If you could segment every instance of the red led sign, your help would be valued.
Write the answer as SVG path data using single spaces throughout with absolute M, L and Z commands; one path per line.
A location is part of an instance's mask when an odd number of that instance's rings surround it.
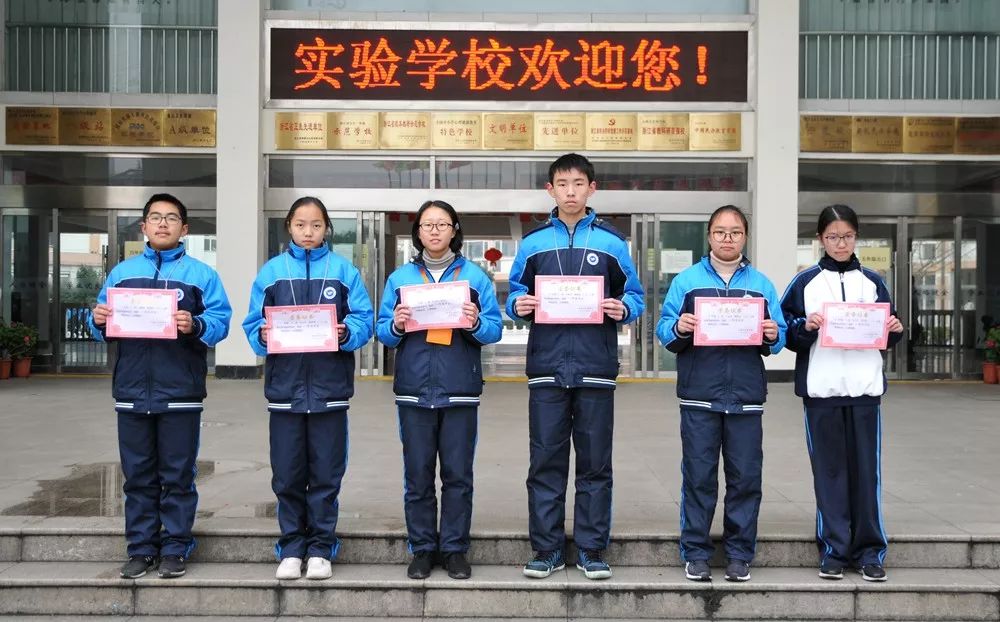
M 552 101 L 690 101 L 745 102 L 747 98 L 747 32 L 741 31 L 673 32 L 568 32 L 552 33 L 521 31 L 389 31 L 333 29 L 277 29 L 271 29 L 270 92 L 271 99 L 457 100 Z

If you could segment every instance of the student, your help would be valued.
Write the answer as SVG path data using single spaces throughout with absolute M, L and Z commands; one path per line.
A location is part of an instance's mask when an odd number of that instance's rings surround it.
M 840 580 L 846 567 L 854 566 L 865 581 L 885 581 L 887 576 L 883 566 L 888 545 L 881 513 L 881 397 L 886 389 L 882 352 L 874 349 L 843 349 L 823 346 L 817 338 L 824 321 L 823 306 L 825 302 L 891 303 L 891 298 L 883 280 L 875 271 L 862 267 L 854 252 L 860 228 L 856 213 L 846 205 L 832 205 L 822 209 L 817 226 L 817 237 L 825 252 L 818 264 L 798 274 L 785 292 L 781 306 L 788 324 L 787 347 L 796 352 L 795 392 L 804 401 L 807 444 L 811 460 L 817 508 L 817 542 L 820 559 L 819 577 Z M 904 329 L 892 306 L 888 323 L 888 348 L 900 342 Z
M 661 343 L 677 355 L 678 380 L 677 393 L 680 400 L 682 455 L 681 529 L 680 550 L 687 580 L 706 581 L 711 579 L 710 561 L 715 551 L 710 532 L 718 495 L 718 464 L 721 449 L 726 483 L 723 542 L 727 559 L 725 578 L 730 581 L 748 581 L 755 551 L 758 515 L 761 498 L 762 446 L 762 414 L 767 392 L 766 377 L 762 357 L 781 351 L 786 331 L 776 290 L 767 277 L 752 267 L 743 252 L 748 233 L 748 221 L 740 209 L 729 204 L 714 211 L 708 222 L 709 254 L 679 274 L 672 282 L 664 301 L 656 333 Z M 700 318 L 694 313 L 696 297 L 729 298 L 764 298 L 765 304 L 761 346 L 694 346 L 694 334 Z
M 156 566 L 162 579 L 185 575 L 185 563 L 196 543 L 191 533 L 198 500 L 195 482 L 201 415 L 206 394 L 207 350 L 227 337 L 232 311 L 219 276 L 211 267 L 188 255 L 180 239 L 188 234 L 187 209 L 180 200 L 169 194 L 153 194 L 143 208 L 141 230 L 148 240 L 143 253 L 119 263 L 108 275 L 90 319 L 90 330 L 97 341 L 117 341 L 117 359 L 114 370 L 112 391 L 118 416 L 118 439 L 124 482 L 126 536 L 128 560 L 119 573 L 128 580 L 140 577 Z M 107 323 L 114 318 L 114 309 L 107 304 L 107 288 L 173 289 L 177 296 L 177 339 L 107 338 Z
M 299 579 L 304 558 L 308 558 L 306 577 L 313 580 L 332 577 L 331 561 L 338 553 L 339 541 L 335 534 L 339 507 L 338 498 L 347 463 L 348 437 L 347 403 L 354 391 L 355 351 L 371 339 L 373 313 L 370 299 L 356 267 L 329 249 L 327 237 L 332 234 L 332 224 L 324 204 L 316 197 L 301 197 L 293 203 L 284 221 L 292 239 L 285 252 L 269 260 L 261 269 L 253 284 L 248 315 L 242 324 L 251 346 L 258 355 L 265 356 L 265 396 L 268 400 L 272 488 L 278 499 L 277 515 L 281 534 L 274 551 L 280 563 L 276 572 L 277 579 Z M 267 354 L 268 327 L 264 309 L 273 306 L 292 306 L 330 304 L 337 306 L 339 350 L 335 352 Z
M 468 579 L 472 574 L 467 558 L 473 502 L 473 465 L 478 425 L 478 406 L 483 388 L 481 347 L 501 339 L 501 319 L 492 281 L 480 267 L 461 256 L 463 237 L 459 216 L 452 206 L 442 201 L 427 201 L 418 209 L 410 235 L 419 255 L 393 272 L 386 284 L 376 328 L 379 341 L 396 351 L 393 389 L 397 406 L 404 465 L 404 503 L 409 549 L 413 555 L 406 574 L 413 579 L 428 578 L 438 553 L 451 579 Z M 464 303 L 463 312 L 471 328 L 405 332 L 405 323 L 411 316 L 411 308 L 401 303 L 400 287 L 454 281 L 468 281 L 471 302 Z M 438 531 L 436 478 L 438 456 L 441 470 L 441 517 Z
M 644 293 L 637 276 L 625 237 L 598 217 L 586 203 L 596 190 L 593 164 L 579 154 L 565 154 L 549 166 L 548 194 L 557 202 L 547 223 L 523 237 L 510 274 L 510 292 L 505 309 L 511 319 L 531 321 L 526 367 L 529 389 L 530 466 L 527 481 L 529 504 L 529 537 L 536 556 L 523 567 L 526 577 L 545 578 L 564 567 L 565 505 L 571 436 L 576 452 L 574 539 L 578 552 L 577 566 L 590 579 L 605 579 L 613 574 L 603 555 L 610 538 L 612 495 L 612 444 L 614 413 L 614 393 L 619 367 L 617 348 L 618 325 L 635 321 L 644 311 Z M 575 276 L 603 276 L 602 324 L 540 324 L 533 321 L 541 299 L 535 294 L 536 275 Z

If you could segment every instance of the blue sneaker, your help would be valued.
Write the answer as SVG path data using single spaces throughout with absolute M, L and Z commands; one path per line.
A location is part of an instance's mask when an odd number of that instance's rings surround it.
M 535 557 L 524 566 L 523 573 L 525 576 L 533 578 L 547 578 L 554 572 L 561 570 L 565 568 L 565 564 L 561 550 L 559 550 L 544 552 L 538 552 Z
M 597 550 L 580 550 L 577 564 L 577 568 L 582 571 L 587 578 L 593 580 L 606 579 L 612 577 L 612 572 L 608 563 L 602 559 L 603 551 Z

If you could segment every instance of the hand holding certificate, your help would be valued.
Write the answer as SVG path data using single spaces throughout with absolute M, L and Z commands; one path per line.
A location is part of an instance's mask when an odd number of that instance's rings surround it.
M 889 303 L 825 303 L 822 312 L 824 320 L 820 328 L 820 344 L 824 347 L 852 349 L 886 349 L 888 340 L 890 309 Z
M 604 322 L 604 311 L 602 307 L 604 296 L 604 276 L 547 276 L 537 275 L 535 279 L 535 295 L 539 300 L 535 313 L 535 323 L 574 324 L 599 324 Z
M 731 298 L 695 297 L 695 315 L 697 319 L 697 326 L 694 332 L 694 346 L 754 346 L 763 344 L 764 298 Z
M 177 339 L 177 326 L 175 316 L 177 309 L 177 289 L 112 288 L 107 289 L 107 305 L 112 310 L 107 322 L 107 337 L 124 338 Z
M 462 305 L 471 301 L 468 281 L 454 281 L 449 282 L 407 286 L 400 287 L 400 304 L 409 308 L 409 316 L 405 323 L 405 332 L 411 332 L 435 329 L 471 328 L 472 324 Z
M 336 352 L 339 348 L 339 336 L 337 328 L 337 305 L 320 305 L 284 306 L 265 307 L 265 316 L 268 327 L 267 340 L 267 350 L 269 354 L 321 352 Z

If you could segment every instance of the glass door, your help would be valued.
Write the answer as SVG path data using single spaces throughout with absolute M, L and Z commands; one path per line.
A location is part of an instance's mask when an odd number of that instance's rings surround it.
M 61 210 L 58 217 L 59 254 L 57 267 L 59 276 L 57 325 L 61 328 L 55 332 L 58 355 L 58 371 L 108 371 L 108 343 L 93 340 L 89 327 L 91 312 L 110 268 L 108 213 L 92 213 Z
M 985 358 L 986 333 L 992 327 L 1000 325 L 1000 245 L 994 241 L 1000 240 L 1000 220 L 991 219 L 961 218 L 959 223 L 961 251 L 958 267 L 960 331 L 959 338 L 959 374 L 963 376 L 980 376 Z M 994 240 L 993 244 L 987 246 L 987 240 Z
M 18 322 L 34 326 L 38 329 L 39 340 L 32 367 L 50 369 L 54 367 L 53 344 L 55 306 L 53 280 L 53 266 L 50 259 L 55 254 L 55 241 L 52 210 L 7 209 L 3 211 L 0 221 L 2 262 L 2 280 L 0 284 L 0 315 L 7 323 Z

